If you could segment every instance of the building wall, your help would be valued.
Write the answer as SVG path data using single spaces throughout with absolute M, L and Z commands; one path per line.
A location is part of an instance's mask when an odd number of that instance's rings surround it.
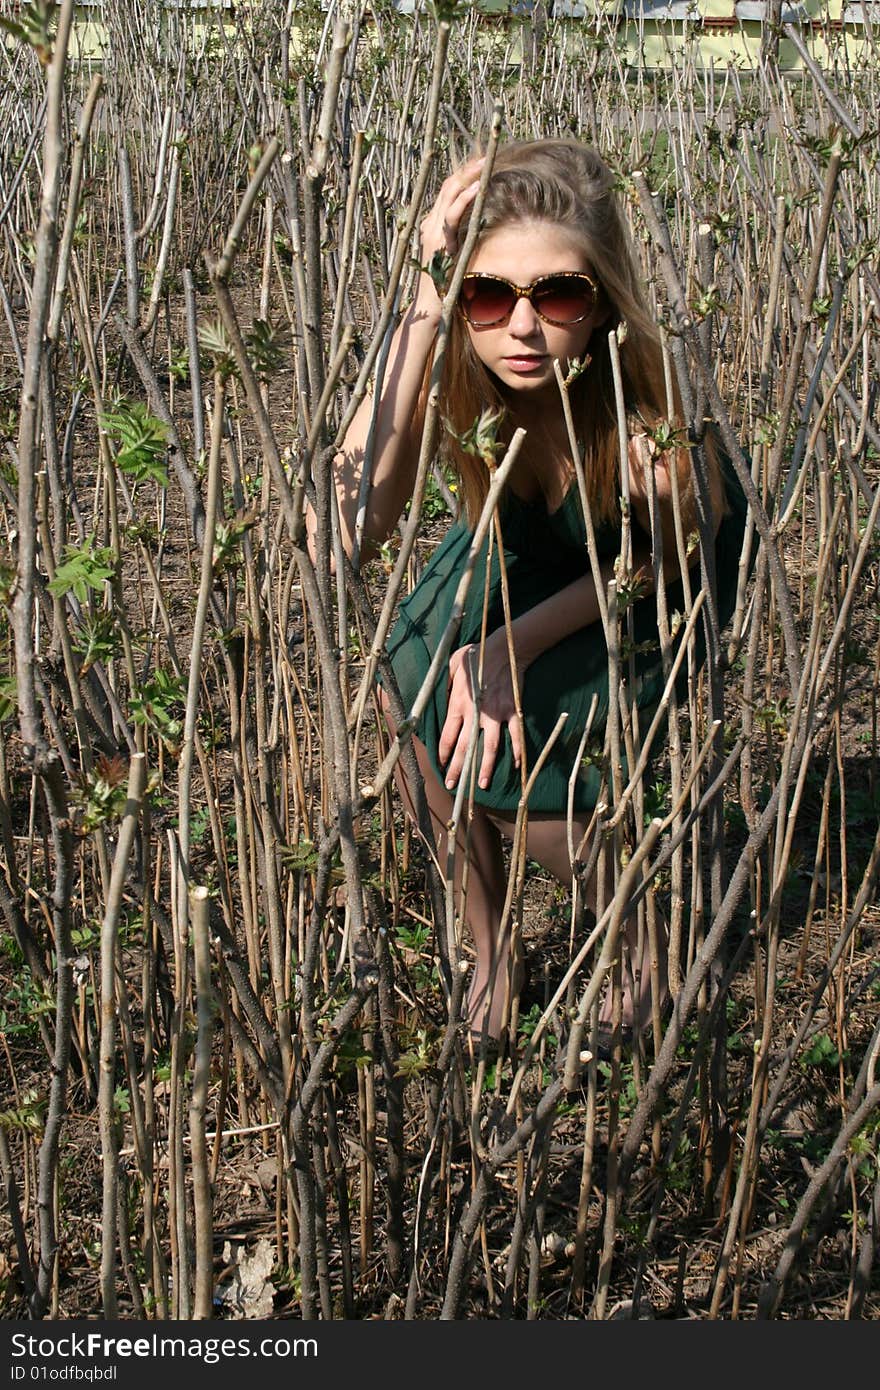
M 770 4 L 765 0 L 477 0 L 476 7 L 489 22 L 512 19 L 526 25 L 543 16 L 589 27 L 600 33 L 612 28 L 632 67 L 662 68 L 671 65 L 675 51 L 685 44 L 699 66 L 734 64 L 746 70 L 756 66 Z M 854 65 L 880 49 L 880 0 L 783 0 L 781 21 L 798 25 L 809 51 L 823 66 L 837 60 Z M 234 0 L 149 0 L 166 14 L 170 23 L 188 19 L 194 41 L 198 43 L 217 22 L 217 11 L 229 12 L 224 24 L 231 34 L 242 20 L 236 17 Z M 78 0 L 71 58 L 87 64 L 100 63 L 107 57 L 108 31 L 102 17 L 104 0 Z M 778 63 L 783 70 L 796 70 L 803 64 L 793 44 L 783 36 L 779 44 Z M 404 14 L 425 9 L 425 0 L 381 0 Z M 14 13 L 19 0 L 0 0 L 0 13 Z

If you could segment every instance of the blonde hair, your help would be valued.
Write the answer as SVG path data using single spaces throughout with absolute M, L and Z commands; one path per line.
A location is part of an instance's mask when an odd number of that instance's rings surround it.
M 608 166 L 595 150 L 574 140 L 554 139 L 504 145 L 497 154 L 481 217 L 481 238 L 503 225 L 544 222 L 559 227 L 584 254 L 600 287 L 599 309 L 606 312 L 605 322 L 594 330 L 588 350 L 592 361 L 569 388 L 575 427 L 582 447 L 590 508 L 597 522 L 612 521 L 619 515 L 619 442 L 608 333 L 623 322 L 628 330 L 619 350 L 627 414 L 637 414 L 648 430 L 669 416 L 659 334 L 646 301 L 630 235 Z M 516 393 L 506 394 L 475 354 L 463 318 L 454 315 L 440 382 L 441 408 L 451 429 L 443 447 L 446 458 L 458 476 L 467 520 L 474 525 L 487 495 L 489 477 L 484 464 L 461 447 L 454 434 L 463 434 L 488 406 L 506 412 L 498 437 L 506 443 L 515 428 Z

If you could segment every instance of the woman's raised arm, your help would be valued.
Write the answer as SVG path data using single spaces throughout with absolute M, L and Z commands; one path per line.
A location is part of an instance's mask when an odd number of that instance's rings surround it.
M 421 433 L 420 397 L 426 366 L 432 353 L 441 316 L 441 304 L 436 287 L 426 269 L 419 277 L 415 299 L 406 312 L 393 337 L 376 421 L 372 458 L 372 484 L 367 504 L 363 535 L 363 552 L 388 539 L 412 492 Z M 421 264 L 427 268 L 438 251 L 454 256 L 458 248 L 458 230 L 462 216 L 476 195 L 483 159 L 470 161 L 444 181 L 435 204 L 421 224 Z M 353 551 L 359 493 L 373 411 L 373 399 L 366 396 L 354 417 L 334 466 L 334 473 L 343 546 L 349 555 Z M 310 548 L 314 530 L 314 515 L 306 513 Z

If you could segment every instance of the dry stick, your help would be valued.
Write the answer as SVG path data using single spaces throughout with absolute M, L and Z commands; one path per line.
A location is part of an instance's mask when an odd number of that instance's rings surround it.
M 715 541 L 717 527 L 705 451 L 700 443 L 706 421 L 704 395 L 710 385 L 704 376 L 702 388 L 695 392 L 691 381 L 682 339 L 674 334 L 670 347 L 675 366 L 683 412 L 693 444 L 692 467 L 700 541 L 700 565 L 707 601 L 704 625 L 706 644 L 709 696 L 709 717 L 717 731 L 712 770 L 722 762 L 724 692 L 717 604 Z M 667 272 L 667 293 L 679 326 L 689 326 L 691 350 L 705 362 L 708 350 L 701 328 L 694 329 L 675 267 L 668 227 L 661 219 L 641 173 L 634 176 L 646 220 L 662 251 L 661 259 Z M 711 906 L 714 912 L 722 896 L 724 879 L 724 842 L 721 801 L 712 804 L 709 811 Z M 725 1037 L 720 1032 L 713 1048 L 710 1098 L 713 1118 L 713 1151 L 720 1126 L 718 1114 L 726 1109 L 726 1073 L 724 1054 Z
M 735 747 L 718 777 L 683 822 L 680 818 L 682 810 L 711 751 L 715 736 L 713 727 L 703 745 L 677 802 L 663 821 L 659 823 L 654 843 L 673 825 L 678 825 L 678 829 L 634 891 L 624 913 L 624 917 L 633 909 L 650 883 L 666 866 L 696 820 L 718 792 L 738 759 L 740 746 Z M 512 1107 L 538 1044 L 555 1011 L 580 967 L 606 928 L 611 915 L 611 903 L 599 917 L 593 930 L 573 958 L 531 1035 L 512 1085 L 508 1111 Z M 585 866 L 587 874 L 594 869 L 596 850 Z M 598 992 L 591 1001 L 598 999 Z
M 818 228 L 813 243 L 813 249 L 803 296 L 803 308 L 791 354 L 786 364 L 785 388 L 779 413 L 778 432 L 768 466 L 767 485 L 771 498 L 775 499 L 781 476 L 783 459 L 788 443 L 788 431 L 794 410 L 801 368 L 821 267 L 823 263 L 842 161 L 842 142 L 839 135 L 833 145 L 827 168 Z
M 809 1005 L 800 1021 L 794 1037 L 785 1052 L 771 1090 L 760 1116 L 760 1132 L 764 1132 L 772 1120 L 781 1097 L 785 1082 L 791 1067 L 810 1028 L 828 985 L 833 979 L 835 969 L 860 922 L 865 909 L 871 900 L 875 883 L 880 873 L 880 827 L 878 827 L 873 846 L 853 908 L 829 956 L 828 962 L 816 987 Z
M 89 724 L 70 636 L 65 617 L 65 602 L 60 596 L 52 595 L 55 635 L 61 651 L 67 685 L 66 696 L 70 703 L 77 739 L 82 769 L 89 775 L 94 766 L 92 742 L 89 736 L 92 732 Z M 43 508 L 40 523 L 40 531 L 48 587 L 55 580 L 56 572 L 48 518 Z M 105 891 L 109 878 L 105 835 L 101 827 L 96 839 L 102 884 Z M 44 376 L 48 377 L 51 370 L 51 362 L 44 363 Z M 46 701 L 46 718 L 51 719 L 51 708 Z M 59 744 L 59 750 L 64 758 L 64 748 Z M 68 769 L 68 776 L 75 776 L 72 770 Z
M 851 136 L 858 140 L 862 140 L 863 132 L 829 86 L 820 68 L 804 42 L 798 26 L 791 23 L 783 23 L 782 30 L 795 48 L 804 65 L 835 115 Z
M 680 987 L 681 973 L 680 961 L 685 904 L 684 883 L 685 856 L 682 848 L 673 858 L 670 875 L 670 905 L 667 974 L 669 990 L 674 999 Z M 671 498 L 676 551 L 683 588 L 685 613 L 690 614 L 694 604 L 687 561 L 687 544 L 677 468 L 673 468 L 670 475 L 672 484 Z M 671 774 L 670 792 L 673 803 L 679 800 L 682 782 L 682 753 L 678 701 L 673 692 L 670 697 L 668 749 Z M 675 419 L 675 406 L 672 364 L 665 332 L 660 335 L 668 419 Z M 688 701 L 694 688 L 692 653 L 691 645 L 686 637 L 681 642 L 688 642 L 689 686 Z M 661 628 L 661 645 L 668 634 L 668 612 L 664 611 Z
M 650 524 L 658 628 L 662 669 L 669 691 L 669 715 L 668 758 L 671 770 L 670 777 L 672 798 L 676 800 L 681 784 L 681 753 L 678 700 L 674 684 L 669 685 L 672 662 L 670 652 L 672 642 L 663 569 L 663 539 L 658 513 L 659 503 L 653 459 L 647 446 L 643 463 Z M 650 956 L 651 1003 L 652 1027 L 655 1055 L 662 1037 L 661 987 L 656 918 L 653 901 L 647 901 L 646 923 Z M 668 955 L 663 983 L 674 997 L 679 978 L 670 986 Z M 650 748 L 653 737 L 653 722 L 643 741 L 639 762 L 645 754 L 645 745 Z M 659 1124 L 655 1127 L 654 1146 L 655 1159 L 660 1159 L 660 1137 Z M 677 466 L 674 461 L 669 473 L 676 493 Z M 682 636 L 681 645 L 688 639 Z
M 521 947 L 517 926 L 521 924 L 526 865 L 528 797 L 536 779 L 535 769 L 529 774 L 524 749 L 520 770 L 521 791 L 510 855 L 510 873 L 494 949 L 494 960 L 501 959 L 504 940 L 509 936 L 507 951 L 509 967 L 504 973 L 506 995 L 503 1007 L 506 1012 L 511 1045 L 515 1046 L 515 1024 L 514 1001 L 510 996 L 513 964 Z M 521 704 L 520 680 L 515 655 L 506 561 L 500 517 L 496 509 L 494 520 L 509 668 L 516 715 L 521 729 L 525 728 Z M 543 766 L 567 718 L 567 712 L 557 722 L 537 760 L 536 768 Z M 488 604 L 485 597 L 479 655 L 479 679 L 481 683 L 485 648 Z M 485 1022 L 487 1027 L 493 995 L 498 983 L 497 972 L 493 972 L 486 1002 Z M 470 786 L 469 817 L 473 814 L 474 777 Z M 488 588 L 489 572 L 487 563 L 486 584 Z M 519 913 L 513 916 L 514 901 Z M 507 928 L 508 917 L 511 922 L 509 934 Z
M 44 164 L 40 221 L 37 233 L 31 302 L 19 421 L 17 526 L 18 530 L 18 570 L 16 595 L 13 606 L 20 727 L 26 756 L 31 762 L 44 749 L 34 689 L 32 635 L 38 528 L 36 504 L 36 468 L 38 444 L 38 405 L 44 336 L 49 317 L 58 242 L 58 216 L 61 180 L 63 78 L 72 13 L 72 0 L 64 0 L 48 80 L 48 112 L 44 148 Z
M 262 861 L 262 884 L 272 986 L 275 1008 L 274 1026 L 278 1034 L 285 1077 L 288 1073 L 292 1057 L 290 1012 L 288 1007 L 289 989 L 285 979 L 283 931 L 280 908 L 282 895 L 278 879 L 278 844 L 281 837 L 274 811 L 274 779 L 271 761 L 272 753 L 267 727 L 266 686 L 260 675 L 256 674 L 254 697 L 255 778 L 258 790 L 259 841 L 257 852 Z M 264 627 L 252 571 L 247 582 L 254 671 L 261 674 L 264 667 Z
M 779 533 L 784 530 L 797 507 L 806 484 L 807 466 L 812 456 L 838 388 L 841 384 L 872 323 L 874 315 L 879 311 L 872 301 L 868 306 L 864 319 L 826 393 L 805 446 L 799 474 L 794 483 L 786 507 L 780 504 Z
M 178 863 L 178 845 L 172 828 L 166 830 L 168 848 L 174 988 L 173 1012 L 169 1027 L 170 1043 L 170 1072 L 167 1108 L 167 1150 L 168 1228 L 171 1250 L 172 1316 L 187 1321 L 191 1315 L 190 1254 L 187 1212 L 183 1134 L 184 1128 L 184 1078 L 186 1059 L 186 1009 L 189 993 L 190 955 L 188 948 L 188 916 L 181 921 L 178 911 L 178 895 L 175 889 L 182 871 Z
M 323 305 L 321 263 L 321 195 L 345 61 L 352 36 L 351 26 L 342 14 L 337 14 L 325 77 L 321 108 L 312 149 L 307 160 L 302 184 L 304 211 L 306 294 L 303 328 L 306 346 L 310 392 L 313 399 L 320 395 L 324 382 L 323 329 Z M 329 522 L 329 517 L 320 505 L 322 488 L 319 483 L 319 516 Z M 304 124 L 300 135 L 304 146 L 308 135 Z M 326 495 L 329 503 L 329 488 Z
M 396 1029 L 393 962 L 389 944 L 388 924 L 384 919 L 384 907 L 378 895 L 370 889 L 370 897 L 378 922 L 377 944 L 379 1021 L 387 1116 L 387 1197 L 386 1250 L 390 1277 L 395 1284 L 405 1275 L 405 1185 L 406 1179 L 405 1138 L 404 1079 L 399 1070 L 399 1047 Z
M 381 327 L 364 363 L 360 378 L 354 393 L 354 398 L 338 433 L 337 440 L 343 438 L 349 421 L 365 388 L 367 376 L 380 344 L 382 331 Z M 402 270 L 409 239 L 417 217 L 421 195 L 417 195 L 411 207 L 408 223 L 400 241 L 395 273 L 398 278 Z M 431 93 L 438 92 L 448 38 L 449 27 L 441 25 L 438 36 Z M 436 113 L 432 124 L 431 113 L 434 108 L 433 97 L 428 102 L 428 117 L 424 141 L 424 153 L 422 162 L 421 187 L 422 195 L 430 168 L 429 156 L 431 135 L 436 119 Z M 386 319 L 393 308 L 393 293 L 394 283 L 390 287 L 385 309 Z M 418 794 L 418 803 L 420 807 L 419 824 L 425 829 L 426 815 L 422 806 L 423 796 Z M 300 503 L 297 495 L 296 513 L 300 516 Z M 427 838 L 429 845 L 432 839 L 429 833 Z M 356 599 L 360 595 L 355 591 Z M 298 485 L 297 494 L 301 491 Z
M 103 1171 L 103 1189 L 101 1266 L 100 1273 L 103 1316 L 113 1319 L 119 1315 L 115 1287 L 115 1242 L 117 1228 L 118 1142 L 114 1112 L 116 1081 L 115 1063 L 116 1037 L 116 980 L 118 949 L 118 928 L 129 858 L 133 846 L 146 785 L 146 757 L 138 752 L 131 760 L 126 803 L 120 827 L 100 937 L 101 999 L 101 1019 L 98 1104 Z
M 569 445 L 576 476 L 585 527 L 586 542 L 603 631 L 607 645 L 609 637 L 608 603 L 605 588 L 612 571 L 603 571 L 599 557 L 581 449 L 571 409 L 568 378 L 563 377 L 559 361 L 554 359 L 554 371 L 560 392 Z
M 339 269 L 336 299 L 329 343 L 329 352 L 332 360 L 338 350 L 350 275 L 351 251 L 363 160 L 364 132 L 358 131 L 355 136 L 354 153 L 349 179 L 349 184 L 339 256 Z
M 312 619 L 325 676 L 326 713 L 328 717 L 340 848 L 348 886 L 352 930 L 356 938 L 364 929 L 360 863 L 354 831 L 354 820 L 349 786 L 350 770 L 346 754 L 346 728 L 340 686 L 333 676 L 335 667 L 333 644 L 311 562 L 298 537 L 299 528 L 290 487 L 254 373 L 249 362 L 226 282 L 214 275 L 214 289 L 258 431 L 263 455 L 273 475 L 299 567 L 303 591 Z M 291 1133 L 298 1164 L 297 1176 L 300 1192 L 301 1213 L 302 1315 L 315 1316 L 315 1281 L 318 1273 L 315 1222 L 317 1217 L 314 1185 L 308 1164 L 311 1151 L 307 1119 L 301 1104 L 294 1113 Z M 325 1043 L 313 1060 L 311 1076 L 321 1056 L 332 1058 L 334 1048 L 327 1055 Z
M 621 793 L 613 814 L 606 823 L 606 829 L 614 829 L 623 816 L 627 806 L 647 767 L 653 742 L 667 716 L 674 692 L 679 671 L 690 644 L 694 629 L 706 596 L 706 591 L 702 588 L 695 597 L 688 620 L 683 629 L 678 649 L 670 667 L 657 709 L 642 743 L 638 760 L 626 786 Z
M 552 1125 L 557 1107 L 563 1095 L 563 1083 L 557 1078 L 548 1087 L 531 1113 L 527 1115 L 507 1141 L 490 1149 L 482 1166 L 476 1187 L 456 1232 L 440 1320 L 454 1320 L 459 1316 L 469 1255 L 473 1240 L 481 1222 L 494 1177 L 498 1170 L 517 1155 L 533 1135 L 539 1134 L 548 1126 Z
M 709 396 L 726 442 L 730 434 L 735 464 L 745 483 L 757 494 L 732 431 L 707 356 L 707 350 L 699 329 L 694 328 L 674 261 L 668 227 L 659 214 L 641 172 L 633 175 L 646 222 L 660 249 L 667 291 L 678 329 L 671 344 L 685 416 L 696 439 L 704 428 L 702 396 L 695 402 L 684 351 L 685 341 L 699 364 L 703 393 Z M 709 600 L 705 627 L 708 659 L 710 719 L 723 720 L 723 684 L 715 584 L 714 530 L 710 491 L 702 448 L 694 449 L 694 468 L 701 546 L 701 565 Z M 713 1154 L 721 1139 L 720 1115 L 727 1110 L 725 1049 L 726 1039 L 723 1029 L 719 1029 L 711 1056 L 711 1089 L 700 1092 L 711 1100 Z M 711 909 L 716 912 L 722 898 L 725 874 L 722 805 L 718 801 L 710 810 L 711 861 Z M 797 645 L 790 599 L 787 590 L 780 600 L 790 674 L 798 672 Z M 714 764 L 720 763 L 722 726 L 719 722 Z M 710 966 L 710 981 L 717 986 L 717 964 Z
M 364 928 L 360 881 L 360 868 L 354 833 L 353 810 L 349 785 L 350 771 L 346 754 L 346 721 L 338 680 L 332 679 L 336 666 L 333 640 L 318 590 L 313 566 L 302 542 L 301 518 L 297 518 L 293 504 L 293 496 L 255 375 L 248 359 L 230 294 L 224 282 L 214 276 L 214 288 L 221 314 L 230 337 L 237 366 L 245 388 L 249 406 L 257 428 L 264 459 L 271 470 L 299 568 L 304 597 L 313 623 L 324 673 L 325 712 L 329 718 L 341 853 L 348 877 L 350 910 L 355 914 L 352 925 L 356 936 Z
M 880 1175 L 878 1175 L 871 1197 L 858 1257 L 852 1276 L 850 1286 L 850 1300 L 848 1318 L 855 1319 L 862 1318 L 865 1300 L 872 1287 L 872 1271 L 874 1266 L 878 1237 L 880 1230 Z
M 830 308 L 823 337 L 817 352 L 812 355 L 811 372 L 803 402 L 800 408 L 796 435 L 791 451 L 791 458 L 784 484 L 780 490 L 777 511 L 780 516 L 784 513 L 793 492 L 797 486 L 805 466 L 805 446 L 809 421 L 833 340 L 837 332 L 847 280 L 842 274 L 835 277 Z
M 57 451 L 55 423 L 55 396 L 54 369 L 74 237 L 79 209 L 84 163 L 91 125 L 102 84 L 100 74 L 93 79 L 86 99 L 75 141 L 70 175 L 66 219 L 58 256 L 53 301 L 47 326 L 41 389 L 48 474 L 52 497 L 55 526 L 54 556 L 59 559 L 67 540 L 67 520 L 68 512 Z
M 466 669 L 473 696 L 473 705 L 467 745 L 450 816 L 446 825 L 446 858 L 445 867 L 447 954 L 454 979 L 457 970 L 462 968 L 459 948 L 460 944 L 456 923 L 455 882 L 455 862 L 458 849 L 459 829 L 467 795 L 469 819 L 472 813 L 475 772 L 474 761 L 478 742 L 482 692 L 477 671 L 477 656 L 471 648 L 466 655 Z M 465 862 L 460 891 L 458 916 L 463 922 L 466 914 L 466 875 L 470 865 Z M 465 840 L 465 854 L 468 847 Z
M 641 875 L 642 866 L 657 842 L 663 823 L 656 817 L 651 822 L 628 863 L 622 870 L 614 895 L 605 915 L 608 919 L 602 950 L 590 980 L 581 998 L 568 1040 L 563 1078 L 566 1089 L 571 1092 L 578 1088 L 581 1069 L 586 1059 L 581 1054 L 585 1023 L 600 992 L 606 975 L 615 960 L 622 924 L 631 909 L 631 900 L 634 888 L 647 882 Z
M 515 1210 L 504 1272 L 504 1286 L 499 1316 L 506 1319 L 513 1318 L 517 1277 L 524 1243 L 528 1242 L 531 1247 L 530 1225 L 535 1215 L 538 1197 L 535 1185 L 537 1165 L 540 1178 L 543 1174 L 543 1162 L 546 1151 L 542 1146 L 540 1155 L 536 1152 L 534 1139 L 530 1147 L 523 1177 L 516 1195 Z M 534 1318 L 532 1299 L 527 1298 L 527 1318 Z M 546 1131 L 542 1137 L 546 1141 Z
M 341 447 L 355 413 L 366 391 L 369 378 L 386 338 L 390 332 L 395 311 L 398 288 L 432 168 L 441 88 L 444 74 L 451 27 L 447 21 L 438 24 L 431 83 L 427 104 L 420 165 L 404 225 L 401 230 L 377 329 L 365 356 L 348 408 L 340 424 L 334 443 L 334 451 Z M 359 497 L 355 533 L 355 555 L 359 552 L 364 523 L 359 519 L 366 509 L 368 488 L 370 483 L 369 470 L 365 468 Z
M 763 1285 L 758 1298 L 757 1319 L 766 1320 L 775 1316 L 788 1278 L 798 1253 L 803 1236 L 813 1208 L 845 1155 L 851 1141 L 880 1105 L 880 1084 L 876 1084 L 868 1093 L 865 1098 L 840 1131 L 827 1158 L 813 1175 L 799 1203 L 793 1220 L 786 1234 L 783 1252 L 772 1275 Z
M 204 509 L 197 480 L 186 460 L 186 455 L 175 424 L 164 398 L 153 368 L 149 361 L 138 334 L 120 315 L 113 314 L 114 322 L 122 337 L 133 364 L 146 390 L 151 412 L 159 418 L 165 426 L 168 433 L 169 449 L 169 460 L 181 485 L 196 543 L 201 545 L 204 534 Z
M 0 228 L 2 226 L 15 203 L 19 185 L 26 171 L 35 147 L 39 138 L 43 119 L 48 107 L 48 96 L 43 96 L 35 117 L 33 126 L 29 135 L 27 144 L 15 174 L 13 178 L 5 201 L 0 211 Z M 58 51 L 57 38 L 54 51 Z
M 163 121 L 155 173 L 152 200 L 145 220 L 135 233 L 135 238 L 138 243 L 143 242 L 152 232 L 158 221 L 164 184 L 165 163 L 173 116 L 173 107 L 167 104 Z
M 183 282 L 185 301 L 188 364 L 191 392 L 191 404 L 193 423 L 193 448 L 197 459 L 201 457 L 205 448 L 204 429 L 204 406 L 202 389 L 197 322 L 197 310 L 192 272 L 191 267 L 186 267 L 183 272 Z
M 65 1109 L 73 1001 L 72 954 L 70 919 L 73 845 L 66 795 L 58 755 L 45 744 L 36 697 L 33 646 L 34 591 L 37 557 L 36 465 L 38 448 L 38 407 L 44 335 L 48 320 L 57 249 L 62 149 L 62 109 L 65 66 L 73 15 L 73 0 L 63 0 L 47 82 L 47 109 L 40 216 L 37 233 L 18 437 L 18 533 L 17 588 L 12 610 L 19 719 L 24 754 L 45 789 L 55 856 L 53 904 L 57 975 L 55 1043 L 47 1118 L 40 1150 L 37 1202 L 40 1254 L 34 1290 L 29 1301 L 31 1316 L 42 1316 L 48 1305 L 54 1277 L 57 1249 L 55 1198 L 58 1147 Z
M 130 162 L 123 135 L 118 150 L 118 164 L 123 224 L 126 280 L 127 320 L 131 328 L 136 328 L 139 315 L 140 276 L 138 267 L 135 215 Z
M 684 1026 L 714 959 L 725 938 L 742 894 L 748 889 L 751 866 L 770 834 L 776 817 L 781 788 L 777 786 L 773 791 L 756 825 L 730 878 L 726 892 L 711 928 L 699 949 L 677 999 L 661 1048 L 629 1126 L 621 1153 L 620 1186 L 625 1188 L 646 1127 L 663 1095 L 670 1074 L 675 1063 L 675 1055 L 682 1036 Z M 794 757 L 795 761 L 806 740 L 805 734 L 796 744 Z M 724 770 L 717 780 L 723 785 Z
M 177 207 L 177 199 L 181 173 L 182 151 L 182 140 L 178 139 L 175 143 L 170 172 L 162 240 L 154 269 L 150 299 L 142 327 L 142 334 L 145 338 L 152 330 L 158 316 L 165 278 L 165 273 L 171 250 L 171 244 Z
M 248 185 L 226 238 L 221 256 L 212 270 L 213 277 L 224 282 L 228 279 L 246 227 L 252 213 L 263 184 L 268 176 L 280 148 L 280 141 L 274 136 L 267 146 Z
M 142 892 L 142 928 L 144 945 L 141 976 L 144 1019 L 142 1057 L 144 1094 L 143 1101 L 144 1157 L 142 1169 L 143 1248 L 146 1283 L 154 1298 L 158 1318 L 167 1318 L 168 1306 L 165 1264 L 157 1231 L 157 1195 L 154 1183 L 154 1176 L 157 1165 L 155 1099 L 153 1062 L 154 1058 L 153 1004 L 157 975 L 158 936 L 151 912 L 149 892 Z M 142 809 L 141 839 L 142 884 L 150 883 L 151 861 L 151 828 L 150 805 L 147 798 Z
M 790 594 L 777 543 L 777 537 L 757 492 L 740 445 L 733 431 L 710 364 L 705 358 L 700 340 L 689 314 L 684 292 L 669 250 L 660 219 L 641 170 L 632 175 L 638 191 L 643 214 L 656 243 L 670 301 L 676 313 L 679 333 L 690 348 L 707 392 L 712 413 L 747 500 L 766 551 L 767 561 L 773 576 L 785 643 L 785 659 L 792 688 L 797 688 L 800 680 L 798 645 Z
M 316 1241 L 315 1183 L 311 1165 L 312 1149 L 309 1136 L 309 1118 L 344 1035 L 376 986 L 378 979 L 378 970 L 368 972 L 330 1023 L 327 1038 L 318 1049 L 288 1121 L 293 1151 L 297 1163 L 296 1176 L 300 1199 L 300 1266 L 302 1314 L 304 1319 L 315 1318 L 317 1311 L 315 1296 L 318 1271 Z
M 0 1124 L 0 1168 L 3 1178 L 3 1189 L 8 1213 L 19 1261 L 18 1271 L 24 1293 L 28 1301 L 32 1297 L 35 1287 L 26 1231 L 19 1201 L 16 1179 L 8 1144 L 5 1128 Z
M 77 221 L 85 160 L 94 112 L 103 88 L 102 76 L 98 73 L 92 80 L 83 108 L 77 132 L 75 137 L 69 185 L 66 219 L 59 250 L 52 308 L 46 332 L 51 344 L 57 344 L 63 312 L 70 261 Z
M 190 1123 L 193 1185 L 195 1281 L 192 1317 L 197 1320 L 210 1320 L 213 1309 L 213 1235 L 212 1194 L 205 1122 L 210 1084 L 214 1007 L 214 1000 L 211 986 L 210 909 L 208 888 L 192 884 L 189 896 L 190 914 L 193 936 L 194 966 L 197 1008 L 197 1033 L 194 1058 Z
M 518 888 L 522 869 L 517 867 L 524 856 L 524 838 L 527 821 L 528 802 L 536 780 L 552 750 L 568 718 L 568 713 L 563 711 L 559 716 L 537 758 L 518 801 L 513 835 L 511 842 L 511 871 L 508 876 L 505 895 L 493 949 L 493 959 L 499 959 L 503 943 L 508 931 L 507 924 Z M 472 1128 L 477 1152 L 481 1150 L 479 1135 L 477 1106 L 481 1089 L 481 1081 L 477 1080 L 474 1087 L 474 1101 L 472 1111 Z M 488 1029 L 488 1016 L 492 995 L 490 990 L 484 1006 L 485 1014 L 484 1029 Z M 485 1047 L 481 1050 L 480 1067 L 485 1061 Z M 512 1112 L 513 1100 L 508 1107 L 508 1113 Z M 505 987 L 509 989 L 509 980 L 505 979 Z
M 190 879 L 190 837 L 192 765 L 200 686 L 202 678 L 202 660 L 209 603 L 213 585 L 213 554 L 222 480 L 221 451 L 226 390 L 226 377 L 219 368 L 214 375 L 214 410 L 212 422 L 200 580 L 189 660 L 189 675 L 178 771 L 178 834 L 180 878 L 176 885 L 178 918 L 181 924 L 187 921 L 187 897 Z
M 798 782 L 788 814 L 788 834 L 783 836 L 781 825 L 777 826 L 777 844 L 783 844 L 783 851 L 778 852 L 774 880 L 776 887 L 766 915 L 772 931 L 778 915 L 785 863 L 790 852 L 795 815 L 804 787 L 815 714 L 816 665 L 819 658 L 820 610 L 820 583 L 804 675 L 792 718 L 792 728 L 805 728 L 793 757 L 791 739 L 786 746 L 777 791 L 779 795 L 779 817 L 783 811 L 792 766 L 798 767 Z M 753 1081 L 752 1102 L 739 1180 L 717 1268 L 711 1315 L 716 1316 L 719 1308 L 737 1224 L 747 1198 L 747 1183 L 755 1169 L 764 1126 L 758 1118 L 759 1078 L 763 1073 L 769 1053 L 769 1006 L 766 1008 L 764 1034 Z M 820 564 L 820 582 L 827 568 L 830 545 L 826 550 L 826 563 Z M 810 707 L 802 715 L 802 706 L 809 696 Z M 772 992 L 773 980 L 766 986 Z

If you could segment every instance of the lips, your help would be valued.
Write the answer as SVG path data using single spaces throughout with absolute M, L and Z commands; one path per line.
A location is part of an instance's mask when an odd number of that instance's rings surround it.
M 509 370 L 525 374 L 535 371 L 541 367 L 545 361 L 545 357 L 541 355 L 534 355 L 530 356 L 509 356 L 502 359 Z

